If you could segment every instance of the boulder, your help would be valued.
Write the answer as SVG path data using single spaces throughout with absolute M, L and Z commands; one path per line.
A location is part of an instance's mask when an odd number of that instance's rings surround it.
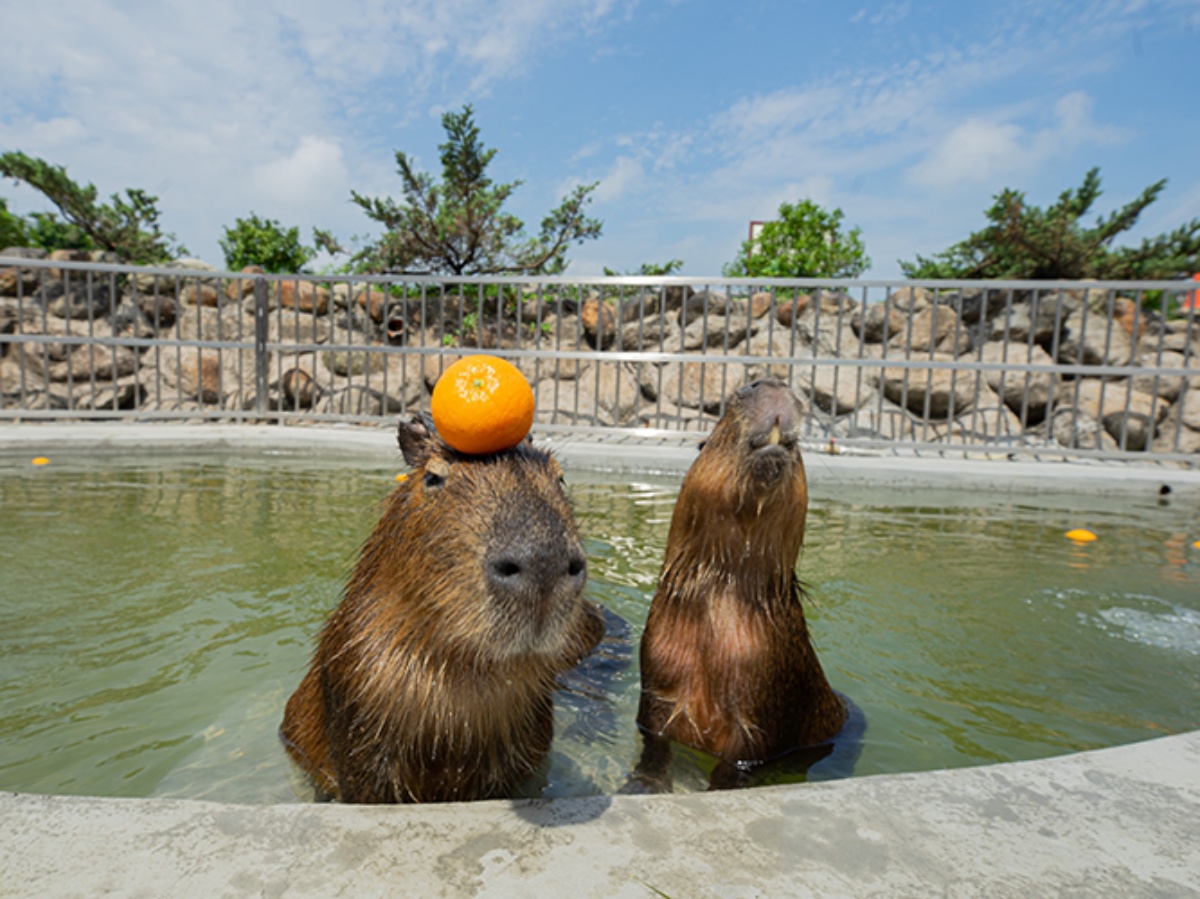
M 802 398 L 807 398 L 811 406 L 831 415 L 837 416 L 856 411 L 874 397 L 874 390 L 864 374 L 861 378 L 854 368 L 828 365 L 807 366 L 798 365 L 795 371 L 795 379 L 792 386 Z
M 900 310 L 885 304 L 879 303 L 857 309 L 851 318 L 851 325 L 854 331 L 864 343 L 887 343 L 904 332 L 907 319 Z
M 648 365 L 643 368 L 640 377 L 641 386 L 646 396 L 652 400 L 662 399 L 676 404 L 717 414 L 722 410 L 725 397 L 746 383 L 746 366 L 735 362 L 726 365 L 698 362 L 668 362 L 661 365 L 661 372 L 654 372 L 655 366 Z
M 614 341 L 616 337 L 616 316 L 611 306 L 599 298 L 593 298 L 584 302 L 580 310 L 580 317 L 584 333 L 589 344 L 593 347 L 599 349 L 607 349 Z
M 264 267 L 254 265 L 250 265 L 242 268 L 240 273 L 248 277 L 240 278 L 233 278 L 226 281 L 224 288 L 224 296 L 231 301 L 239 301 L 245 297 L 253 294 L 254 282 L 254 276 L 266 274 Z
M 624 324 L 620 331 L 618 343 L 621 350 L 630 352 L 641 351 L 660 352 L 677 350 L 681 344 L 682 336 L 680 328 L 674 315 L 661 314 L 648 316 L 642 319 Z
M 920 367 L 905 368 L 887 367 L 880 374 L 880 389 L 889 400 L 906 408 L 919 417 L 933 419 L 955 417 L 973 406 L 976 393 L 976 377 L 971 373 L 944 368 Z M 935 355 L 932 361 L 953 361 L 952 357 Z
M 1121 325 L 1112 319 L 1085 306 L 1070 315 L 1065 324 L 1059 343 L 1058 360 L 1068 364 L 1122 366 L 1130 364 L 1133 358 L 1134 343 Z
M 1121 448 L 1137 451 L 1146 449 L 1154 439 L 1156 425 L 1167 413 L 1169 404 L 1152 395 L 1134 390 L 1131 380 L 1105 381 L 1101 379 L 1085 379 L 1077 382 L 1077 392 L 1066 384 L 1058 402 L 1059 406 L 1072 405 L 1078 412 L 1100 422 Z
M 1036 423 L 1043 420 L 1048 406 L 1059 383 L 1058 375 L 1051 371 L 1027 371 L 987 370 L 984 376 L 992 391 L 998 394 L 1006 406 L 1029 423 Z M 1038 345 L 1030 346 L 1020 343 L 989 342 L 982 347 L 980 357 L 981 362 L 1002 365 L 1033 365 L 1053 367 L 1053 359 Z
M 971 343 L 969 331 L 963 326 L 954 310 L 945 305 L 933 304 L 922 309 L 912 316 L 901 331 L 890 339 L 891 346 L 922 354 L 932 352 L 954 356 L 968 349 Z
M 328 290 L 310 281 L 290 280 L 285 280 L 279 283 L 279 303 L 283 308 L 298 310 L 299 312 L 323 315 L 328 313 L 330 305 L 330 295 Z

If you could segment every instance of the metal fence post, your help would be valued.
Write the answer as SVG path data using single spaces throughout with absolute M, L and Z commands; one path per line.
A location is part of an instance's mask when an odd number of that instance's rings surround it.
M 268 329 L 268 293 L 266 280 L 258 276 L 254 282 L 255 316 L 256 413 L 261 417 L 265 417 L 267 410 L 267 385 L 268 363 L 267 351 Z

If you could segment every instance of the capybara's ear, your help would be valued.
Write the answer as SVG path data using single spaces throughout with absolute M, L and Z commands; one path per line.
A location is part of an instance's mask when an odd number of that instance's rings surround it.
M 416 468 L 425 462 L 433 451 L 436 431 L 431 418 L 422 412 L 414 415 L 407 421 L 401 420 L 398 427 L 398 443 L 405 460 L 409 466 Z

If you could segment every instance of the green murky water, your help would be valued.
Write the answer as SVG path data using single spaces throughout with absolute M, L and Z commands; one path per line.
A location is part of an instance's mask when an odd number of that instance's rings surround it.
M 0 790 L 118 796 L 175 796 L 249 802 L 303 801 L 308 795 L 275 738 L 283 706 L 306 666 L 314 635 L 330 609 L 398 467 L 318 454 L 147 455 L 93 456 L 71 451 L 34 467 L 26 456 L 0 455 Z M 1185 504 L 855 490 L 825 495 L 816 483 L 801 573 L 811 592 L 810 624 L 829 678 L 865 712 L 867 727 L 854 775 L 931 769 L 1039 757 L 1124 743 L 1200 727 L 1200 548 L 1200 511 Z M 608 794 L 621 786 L 638 753 L 636 643 L 655 583 L 678 482 L 671 478 L 612 479 L 579 471 L 568 476 L 591 567 L 589 595 L 631 623 L 632 663 L 615 678 L 611 708 L 601 712 L 563 701 L 552 758 L 527 795 Z M 675 769 L 676 790 L 703 788 L 708 761 L 680 752 Z M 1061 535 L 1079 525 L 1099 534 L 1096 543 L 1077 547 Z

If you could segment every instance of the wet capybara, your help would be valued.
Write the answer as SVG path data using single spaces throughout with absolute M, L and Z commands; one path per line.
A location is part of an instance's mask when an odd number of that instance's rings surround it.
M 672 518 L 662 570 L 641 643 L 642 690 L 637 721 L 647 741 L 640 772 L 651 787 L 669 759 L 669 739 L 698 748 L 730 764 L 767 761 L 794 750 L 823 743 L 839 732 L 847 721 L 847 706 L 829 685 L 810 640 L 795 568 L 804 538 L 808 489 L 797 436 L 804 408 L 784 383 L 763 379 L 739 389 L 684 478 Z M 713 786 L 722 785 L 714 771 Z
M 503 797 L 536 769 L 552 739 L 552 697 L 558 675 L 576 664 L 600 639 L 605 628 L 598 608 L 583 599 L 587 565 L 556 460 L 527 441 L 510 450 L 486 456 L 464 456 L 445 444 L 426 415 L 399 425 L 399 444 L 412 472 L 386 500 L 381 519 L 365 543 L 339 606 L 322 629 L 311 668 L 287 704 L 280 735 L 292 758 L 310 775 L 319 795 L 360 803 L 447 801 Z

